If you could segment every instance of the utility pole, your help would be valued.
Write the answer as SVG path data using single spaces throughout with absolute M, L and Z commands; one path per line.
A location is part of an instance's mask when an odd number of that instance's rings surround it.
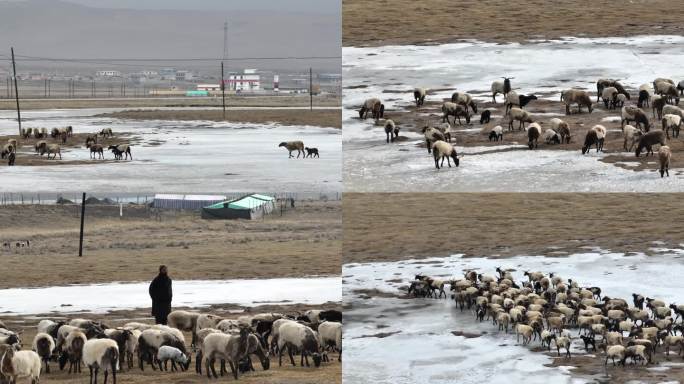
M 223 116 L 223 120 L 227 119 L 226 118 L 225 94 L 224 70 L 224 64 L 222 60 L 221 65 L 221 86 L 222 98 Z
M 313 108 L 313 102 L 312 85 L 312 69 L 310 66 L 310 82 L 309 86 L 310 102 L 310 110 L 314 109 Z
M 80 225 L 80 229 L 79 250 L 79 257 L 82 257 L 83 251 L 84 226 L 85 207 L 86 201 L 86 194 L 85 191 L 82 195 L 81 217 Z
M 15 95 L 17 111 L 17 119 L 18 123 L 19 135 L 21 136 L 22 131 L 21 126 L 21 118 L 18 93 L 17 76 L 16 69 L 14 51 L 12 46 L 11 48 L 11 52 L 13 72 L 14 81 Z

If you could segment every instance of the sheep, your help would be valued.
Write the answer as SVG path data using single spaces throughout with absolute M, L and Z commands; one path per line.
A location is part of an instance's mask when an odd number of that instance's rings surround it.
M 15 152 L 18 147 L 17 145 L 18 143 L 16 139 L 8 139 L 7 142 L 7 144 L 11 145 Z
M 552 337 L 555 341 L 555 342 L 557 350 L 557 356 L 561 357 L 560 356 L 560 352 L 561 348 L 565 348 L 566 352 L 565 354 L 567 358 L 571 357 L 570 349 L 571 345 L 571 339 L 567 336 L 561 336 L 559 337 L 555 335 Z
M 415 102 L 417 107 L 419 107 L 423 105 L 427 94 L 427 89 L 425 88 L 415 88 L 413 92 Z
M 683 119 L 684 119 L 684 110 L 676 106 L 671 105 L 667 105 L 662 108 L 662 114 L 671 114 L 676 115 Z
M 0 374 L 1 374 L 10 379 L 10 383 L 16 383 L 17 378 L 29 378 L 32 384 L 36 384 L 39 383 L 41 367 L 42 364 L 40 356 L 34 351 L 16 351 L 12 348 L 7 348 L 0 359 Z
M 538 123 L 534 122 L 533 122 L 526 128 L 528 136 L 528 146 L 530 150 L 531 150 L 538 147 L 538 138 L 540 137 L 541 133 L 541 127 Z
M 533 120 L 529 112 L 519 108 L 511 108 L 510 111 L 509 132 L 513 129 L 513 122 L 517 120 L 519 123 L 519 130 L 521 130 L 523 126 L 523 123 L 532 123 Z
M 652 111 L 654 119 L 658 116 L 658 119 L 662 118 L 663 110 L 667 105 L 666 101 L 665 99 L 658 96 L 655 96 L 652 101 L 651 103 L 652 107 Z
M 667 307 L 661 306 L 662 307 L 657 307 L 653 309 L 654 316 L 659 319 L 663 319 L 667 317 L 671 316 L 671 309 Z M 661 175 L 663 171 L 661 169 Z M 659 150 L 659 154 L 660 156 L 660 152 Z
M 452 94 L 451 101 L 452 103 L 456 103 L 462 105 L 465 109 L 467 114 L 471 108 L 473 113 L 477 113 L 477 107 L 475 102 L 470 94 L 465 93 L 456 92 Z
M 113 136 L 113 133 L 111 128 L 103 128 L 99 133 L 99 135 L 103 136 L 105 138 L 108 136 Z
M 82 358 L 83 348 L 88 339 L 87 338 L 85 333 L 77 329 L 73 330 L 67 335 L 62 344 L 61 345 L 58 341 L 57 346 L 63 348 L 59 357 L 59 362 L 60 370 L 64 369 L 67 362 L 69 362 L 69 373 L 80 373 L 81 371 L 80 363 Z
M 550 129 L 556 132 L 560 135 L 562 143 L 570 143 L 570 134 L 569 125 L 564 121 L 558 118 L 553 118 L 549 120 Z
M 623 128 L 625 124 L 634 121 L 638 129 L 640 125 L 643 125 L 646 133 L 650 130 L 650 124 L 648 118 L 643 110 L 639 108 L 631 106 L 624 106 L 621 110 L 621 128 Z
M 546 129 L 543 134 L 543 138 L 546 144 L 560 144 L 561 142 L 561 138 L 559 134 L 552 129 Z
M 53 337 L 53 339 L 57 339 L 57 335 L 58 329 L 66 323 L 63 321 L 58 321 L 56 322 L 48 319 L 44 319 L 39 322 L 37 328 L 37 333 L 46 333 Z
M 134 356 L 138 350 L 138 344 L 139 338 L 142 332 L 137 329 L 129 329 L 130 332 L 128 336 L 128 339 L 125 345 L 125 352 L 124 350 L 125 355 L 122 358 L 122 362 L 123 360 L 127 361 L 127 365 L 130 370 L 134 364 Z
M 665 347 L 666 351 L 666 355 L 669 356 L 670 349 L 672 346 L 679 345 L 679 353 L 677 354 L 682 354 L 683 351 L 684 353 L 684 336 L 677 336 L 669 335 L 667 336 L 666 336 L 663 343 Z
M 386 141 L 387 143 L 394 142 L 397 137 L 398 139 L 399 133 L 399 128 L 392 119 L 387 119 L 384 126 L 384 130 L 386 134 Z
M 570 89 L 562 92 L 561 95 L 560 100 L 565 103 L 566 111 L 566 115 L 570 115 L 570 106 L 576 103 L 578 106 L 578 113 L 581 113 L 582 107 L 585 106 L 588 108 L 589 113 L 591 113 L 593 109 L 593 105 L 590 97 L 588 92 L 582 90 L 576 89 Z
M 108 150 L 112 151 L 115 155 L 115 160 L 123 160 L 123 156 L 125 155 L 125 157 L 126 161 L 130 155 L 130 160 L 133 160 L 131 152 L 131 146 L 127 144 L 121 144 L 117 145 L 112 145 L 108 146 Z M 299 158 L 299 154 L 298 152 L 298 156 Z M 282 147 L 282 142 L 281 145 Z
M 107 338 L 111 339 L 117 342 L 117 345 L 121 355 L 122 360 L 125 360 L 127 349 L 127 345 L 130 341 L 132 337 L 133 333 L 131 330 L 120 328 L 116 329 L 106 329 L 104 332 Z
M 307 326 L 293 322 L 287 322 L 282 324 L 279 328 L 278 346 L 279 350 L 279 365 L 282 366 L 282 356 L 284 347 L 287 347 L 292 366 L 296 366 L 292 354 L 294 349 L 299 350 L 301 354 L 300 367 L 306 362 L 306 366 L 309 366 L 308 356 L 311 354 L 315 367 L 320 367 L 321 359 L 319 344 L 315 333 Z
M 383 118 L 384 114 L 384 104 L 377 98 L 370 98 L 365 101 L 363 105 L 359 111 L 359 118 L 366 120 L 368 112 L 371 112 L 372 117 L 376 120 Z
M 503 141 L 503 128 L 499 125 L 496 126 L 490 130 L 489 137 L 489 141 Z
M 104 148 L 102 144 L 89 144 L 88 148 L 90 153 L 89 156 L 92 159 L 97 159 L 95 158 L 104 159 Z
M 202 314 L 197 317 L 196 323 L 196 328 L 195 332 L 198 333 L 200 330 L 208 328 L 215 328 L 216 326 L 223 318 L 212 314 Z
M 49 361 L 55 349 L 55 342 L 52 336 L 46 333 L 37 333 L 33 340 L 32 346 L 32 350 L 36 352 L 40 356 L 42 360 L 45 364 L 45 369 L 46 373 L 50 373 Z
M 607 365 L 608 359 L 612 359 L 613 365 L 615 367 L 615 359 L 618 358 L 618 363 L 624 365 L 625 354 L 626 348 L 621 345 L 613 345 L 608 347 L 607 346 L 606 355 L 606 359 L 604 365 Z
M 645 106 L 647 107 L 651 106 L 649 104 L 650 95 L 648 91 L 646 90 L 641 90 L 640 89 L 638 98 L 637 107 L 642 108 Z
M 661 121 L 662 125 L 662 130 L 665 131 L 667 138 L 669 139 L 669 131 L 671 128 L 673 133 L 672 137 L 674 138 L 678 137 L 682 120 L 680 116 L 672 114 L 667 114 L 663 116 Z
M 520 323 L 516 325 L 516 336 L 518 343 L 519 341 L 519 336 L 522 335 L 523 337 L 523 345 L 527 345 L 531 340 L 532 335 L 534 331 L 532 327 L 528 325 Z
M 454 116 L 454 125 L 458 118 L 459 125 L 462 125 L 460 118 L 464 117 L 468 125 L 470 122 L 470 116 L 471 116 L 466 107 L 462 105 L 451 102 L 444 102 L 441 109 L 443 114 L 442 122 L 449 122 L 448 116 Z
M 40 149 L 40 153 L 41 157 L 44 153 L 47 153 L 47 158 L 49 161 L 51 153 L 53 155 L 53 159 L 57 159 L 56 158 L 58 154 L 61 161 L 62 158 L 61 153 L 61 149 L 59 144 L 49 144 L 45 147 L 41 147 Z
M 496 81 L 492 82 L 491 87 L 493 102 L 496 103 L 496 95 L 500 93 L 504 95 L 504 97 L 511 91 L 511 87 L 510 80 L 514 78 L 506 78 L 505 76 L 503 81 Z
M 448 166 L 451 167 L 450 160 L 449 158 L 453 159 L 456 167 L 460 166 L 459 165 L 459 161 L 457 153 L 455 148 L 450 144 L 444 141 L 439 140 L 432 144 L 432 151 L 435 163 L 436 168 L 440 169 L 439 159 L 442 159 L 441 165 L 443 168 L 443 162 L 446 157 L 448 164 Z
M 143 323 L 135 322 L 130 322 L 123 325 L 122 328 L 130 330 L 134 330 L 143 331 L 152 327 L 152 325 Z
M 520 107 L 520 99 L 518 94 L 514 91 L 510 91 L 505 97 L 504 103 L 505 109 L 505 115 L 507 115 L 510 111 L 510 109 L 514 106 Z
M 229 335 L 221 333 L 210 333 L 204 339 L 202 346 L 203 361 L 206 369 L 208 379 L 213 374 L 214 378 L 218 378 L 214 366 L 214 362 L 217 357 L 223 360 L 228 361 L 232 372 L 235 379 L 238 380 L 239 371 L 236 366 L 242 358 L 248 354 L 249 345 L 248 330 L 246 327 L 241 327 L 239 335 Z
M 641 345 L 634 345 L 630 346 L 625 349 L 625 355 L 624 353 L 623 361 L 632 356 L 633 361 L 636 362 L 636 360 L 642 360 L 643 364 L 647 364 L 651 359 L 651 355 L 650 350 L 645 347 L 647 346 Z
M 608 346 L 615 345 L 622 345 L 623 343 L 623 336 L 621 332 L 617 332 L 611 331 L 613 332 L 609 332 L 605 333 L 604 337 L 604 341 L 606 342 Z
M 175 310 L 168 314 L 167 320 L 168 326 L 174 328 L 184 331 L 192 333 L 192 340 L 191 345 L 195 347 L 196 337 L 196 330 L 197 320 L 200 314 L 196 312 L 185 311 L 181 310 Z
M 432 153 L 432 144 L 437 141 L 447 141 L 444 135 L 439 129 L 432 127 L 426 126 L 421 129 L 426 141 L 426 146 L 428 150 L 428 153 Z
M 618 92 L 615 87 L 606 87 L 601 91 L 600 96 L 604 104 L 607 109 L 612 109 L 615 107 L 615 103 L 617 99 Z M 598 93 L 597 95 L 597 103 L 598 101 Z
M 0 152 L 0 158 L 4 159 L 5 158 L 9 156 L 11 154 L 15 152 L 15 149 L 13 145 L 9 144 L 5 144 Z
M 142 331 L 138 340 L 138 350 L 139 366 L 142 371 L 143 369 L 143 362 L 146 361 L 156 370 L 153 361 L 160 347 L 166 345 L 177 348 L 184 353 L 187 353 L 182 333 L 178 329 L 166 327 L 169 329 L 149 329 Z
M 168 361 L 171 360 L 172 364 L 172 371 L 177 371 L 176 363 L 179 363 L 182 371 L 186 370 L 189 363 L 189 359 L 187 355 L 182 352 L 178 349 L 170 346 L 161 346 L 157 353 L 157 360 L 159 367 L 160 371 L 168 371 Z
M 627 152 L 632 151 L 632 149 L 637 140 L 642 136 L 642 131 L 636 128 L 631 125 L 626 125 L 623 129 L 623 133 L 624 139 L 623 147 Z M 631 144 L 627 147 L 628 142 Z
M 603 146 L 606 134 L 606 129 L 601 125 L 596 125 L 587 132 L 584 145 L 582 148 L 582 154 L 588 153 L 592 145 L 596 145 L 597 152 L 603 151 Z
M 599 79 L 597 82 L 597 102 L 599 102 L 600 98 L 603 98 L 605 103 L 604 90 L 609 87 L 615 88 L 615 91 L 626 96 L 628 100 L 630 97 L 629 93 L 625 90 L 623 86 L 616 80 L 608 79 Z
M 33 130 L 33 128 L 22 128 L 21 130 L 21 134 L 22 138 L 27 139 L 28 139 L 31 137 Z
M 298 159 L 301 153 L 303 159 L 305 156 L 304 145 L 302 141 L 290 141 L 288 142 L 281 142 L 278 147 L 284 147 L 288 150 L 289 154 L 289 158 L 293 158 L 292 152 L 296 149 L 298 153 L 297 157 Z
M 256 355 L 259 359 L 262 366 L 263 370 L 268 370 L 270 367 L 270 359 L 267 353 L 262 346 L 257 335 L 253 334 L 249 334 L 248 339 L 248 347 L 247 356 L 244 357 L 240 365 L 240 369 L 244 372 L 248 370 L 254 371 L 251 359 L 248 355 Z M 243 369 L 243 363 L 247 363 L 247 369 Z
M 341 361 L 342 345 L 342 324 L 338 322 L 325 321 L 319 325 L 318 331 L 322 347 L 332 347 L 339 353 L 338 357 L 338 361 Z
M 528 95 L 519 95 L 519 100 L 518 104 L 520 107 L 521 108 L 525 107 L 530 101 L 539 99 L 537 97 L 537 96 L 536 96 L 532 94 Z
M 447 142 L 451 144 L 453 136 L 454 132 L 451 129 L 451 124 L 447 123 L 442 123 L 441 127 L 437 127 L 443 134 Z
M 34 146 L 35 152 L 39 154 L 41 156 L 45 153 L 47 152 L 47 147 L 48 143 L 46 141 L 42 140 L 41 141 L 37 141 Z
M 674 103 L 675 105 L 679 104 L 679 93 L 677 89 L 674 84 L 667 81 L 655 81 L 654 84 L 654 89 L 656 94 L 658 94 L 665 99 L 670 103 Z
M 666 145 L 666 140 L 665 133 L 660 130 L 649 132 L 642 134 L 638 142 L 637 148 L 635 152 L 637 158 L 639 157 L 642 150 L 645 149 L 647 150 L 647 156 L 649 153 L 653 154 L 652 146 L 655 144 L 659 144 L 662 146 Z
M 117 344 L 114 340 L 106 339 L 93 339 L 87 341 L 83 347 L 83 361 L 84 365 L 88 366 L 90 371 L 90 381 L 96 384 L 98 373 L 101 368 L 104 372 L 104 381 L 107 382 L 108 374 L 111 371 L 113 383 L 116 384 L 116 373 L 119 363 L 119 352 Z
M 56 128 L 52 128 L 51 133 L 50 131 L 50 136 L 54 139 L 60 136 L 60 129 Z

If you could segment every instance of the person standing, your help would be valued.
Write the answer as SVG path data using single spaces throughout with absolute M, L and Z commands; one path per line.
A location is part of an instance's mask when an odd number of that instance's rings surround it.
M 156 325 L 157 324 L 167 325 L 167 315 L 171 312 L 172 290 L 172 281 L 168 274 L 168 268 L 164 265 L 159 266 L 159 273 L 152 281 L 149 287 L 149 294 L 152 300 L 152 314 L 155 318 Z

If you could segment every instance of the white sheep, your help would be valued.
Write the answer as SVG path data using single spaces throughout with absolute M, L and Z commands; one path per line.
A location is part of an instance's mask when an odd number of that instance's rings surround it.
M 571 339 L 567 336 L 561 336 L 555 338 L 555 342 L 557 350 L 557 355 L 560 356 L 560 349 L 563 348 L 566 350 L 566 357 L 569 358 L 571 357 L 570 349 L 571 345 Z
M 247 356 L 249 348 L 249 334 L 248 329 L 243 327 L 238 335 L 229 335 L 221 333 L 209 333 L 204 339 L 201 350 L 208 377 L 212 375 L 216 378 L 218 377 L 213 364 L 217 358 L 228 362 L 234 377 L 237 381 L 239 373 L 238 364 L 241 359 Z
M 538 147 L 538 139 L 541 135 L 542 129 L 538 122 L 534 122 L 525 127 L 528 135 L 528 146 L 530 150 Z M 512 114 L 513 116 L 513 111 Z
M 489 137 L 489 141 L 503 141 L 503 128 L 499 125 L 497 125 L 490 130 Z
M 621 110 L 621 128 L 623 128 L 626 122 L 628 124 L 632 121 L 634 121 L 637 128 L 643 125 L 645 131 L 648 132 L 650 128 L 650 124 L 647 116 L 643 110 L 637 107 L 631 106 L 623 106 Z
M 90 371 L 90 379 L 93 383 L 97 383 L 97 377 L 100 370 L 104 370 L 104 381 L 106 382 L 108 377 L 108 373 L 111 372 L 114 384 L 116 384 L 116 372 L 119 366 L 119 352 L 117 344 L 114 340 L 108 339 L 91 339 L 86 342 L 83 347 L 83 356 L 82 358 L 84 365 L 88 366 Z
M 190 362 L 189 357 L 178 349 L 174 347 L 168 346 L 161 346 L 157 353 L 157 359 L 159 366 L 161 372 L 163 370 L 168 371 L 168 361 L 171 360 L 172 364 L 172 371 L 177 371 L 176 363 L 179 363 L 182 371 L 185 371 Z
M 552 118 L 549 120 L 550 128 L 554 131 L 560 135 L 562 143 L 569 143 L 571 138 L 569 127 L 568 123 L 559 118 Z
M 443 162 L 446 157 L 449 166 L 451 167 L 450 159 L 453 159 L 456 167 L 460 166 L 459 165 L 459 161 L 456 149 L 449 143 L 439 140 L 432 144 L 432 151 L 435 163 L 435 168 L 440 169 L 439 161 L 441 158 L 441 167 L 443 167 Z
M 469 113 L 469 108 L 473 110 L 474 113 L 477 113 L 477 107 L 471 95 L 467 93 L 457 92 L 452 94 L 451 102 L 456 103 L 462 105 L 465 109 L 466 113 Z
M 555 131 L 552 129 L 546 129 L 543 134 L 543 138 L 545 143 L 548 144 L 560 144 L 561 142 L 561 138 L 559 134 Z
M 52 336 L 46 333 L 37 333 L 33 340 L 32 346 L 32 350 L 37 353 L 45 364 L 45 369 L 46 373 L 50 373 L 49 361 L 52 355 L 55 350 L 55 342 Z
M 394 142 L 397 137 L 398 139 L 399 131 L 399 127 L 397 127 L 394 121 L 390 119 L 386 119 L 384 127 L 384 130 L 386 134 L 386 141 L 387 143 Z
M 318 329 L 318 333 L 320 338 L 320 342 L 323 347 L 333 347 L 339 354 L 338 361 L 341 361 L 342 347 L 342 324 L 338 322 L 325 321 L 319 325 Z
M 428 153 L 432 153 L 432 144 L 437 141 L 446 141 L 444 134 L 437 128 L 426 126 L 422 129 L 426 143 Z
M 41 358 L 36 352 L 23 350 L 24 351 L 16 351 L 12 348 L 7 348 L 0 360 L 0 374 L 10 379 L 10 383 L 16 383 L 17 378 L 29 378 L 32 384 L 36 384 L 39 382 L 41 369 Z
M 81 362 L 83 350 L 83 347 L 87 341 L 86 335 L 78 327 L 68 333 L 62 344 L 57 343 L 57 348 L 61 348 L 62 353 L 59 357 L 59 361 L 60 369 L 63 369 L 67 361 L 69 362 L 69 373 L 80 373 L 81 371 Z M 65 327 L 71 327 L 69 326 L 63 326 L 60 330 Z
M 134 364 L 134 357 L 136 353 L 137 355 L 138 349 L 138 341 L 142 331 L 137 329 L 131 329 L 126 344 L 125 359 L 127 362 L 128 368 L 131 369 Z M 124 360 L 124 358 L 121 359 Z
M 463 105 L 452 102 L 444 102 L 442 106 L 443 119 L 441 120 L 444 122 L 449 122 L 448 116 L 454 116 L 454 125 L 457 119 L 461 126 L 461 117 L 465 118 L 467 124 L 469 124 L 471 115 L 466 107 L 463 106 Z
M 309 366 L 308 356 L 311 355 L 315 366 L 319 368 L 321 361 L 320 348 L 316 335 L 312 329 L 304 325 L 294 322 L 286 322 L 281 325 L 279 331 L 278 343 L 279 353 L 279 365 L 282 366 L 282 356 L 284 348 L 287 347 L 292 366 L 296 366 L 293 356 L 293 351 L 298 350 L 301 354 L 300 366 L 304 365 Z
M 520 107 L 520 101 L 519 96 L 517 92 L 511 90 L 505 97 L 505 102 L 504 100 L 505 108 L 505 114 L 508 114 L 513 107 L 515 106 Z
M 522 335 L 523 337 L 523 345 L 527 345 L 531 340 L 534 331 L 532 327 L 528 325 L 524 324 L 517 324 L 516 327 L 516 336 L 518 343 L 519 341 L 519 336 Z
M 192 340 L 191 345 L 195 345 L 196 340 L 195 331 L 197 320 L 200 314 L 196 312 L 185 311 L 181 310 L 175 310 L 170 312 L 167 318 L 167 322 L 169 327 L 176 328 L 182 331 L 191 332 L 193 337 Z
M 417 107 L 419 107 L 423 105 L 428 91 L 426 88 L 415 88 L 413 92 L 415 102 Z
M 492 82 L 491 87 L 493 102 L 496 103 L 496 95 L 500 93 L 504 95 L 504 97 L 511 92 L 511 88 L 510 79 L 513 79 L 504 77 L 504 80 L 502 81 L 497 80 Z
M 625 357 L 625 347 L 621 345 L 614 345 L 607 347 L 606 354 L 606 359 L 604 365 L 607 365 L 608 359 L 612 359 L 613 365 L 615 367 L 615 359 L 617 358 L 619 363 L 624 363 L 623 361 Z
M 623 145 L 624 149 L 631 152 L 635 144 L 639 139 L 642 133 L 640 130 L 631 125 L 625 125 L 623 129 L 624 142 Z M 627 145 L 629 142 L 629 148 Z
M 532 123 L 533 121 L 530 113 L 520 108 L 514 108 L 516 107 L 510 109 L 509 131 L 513 130 L 513 124 L 515 120 L 519 121 L 519 130 L 523 129 L 523 123 Z
M 670 138 L 669 133 L 670 128 L 673 134 L 672 137 L 675 138 L 679 136 L 680 126 L 681 128 L 682 119 L 679 115 L 671 114 L 664 114 L 662 120 L 662 130 L 666 132 L 666 135 L 668 139 Z
M 659 164 L 660 166 L 659 171 L 661 175 L 661 179 L 666 174 L 669 178 L 669 165 L 671 160 L 672 154 L 669 146 L 665 145 L 660 147 L 658 151 Z M 669 313 L 669 308 L 663 309 L 657 308 L 660 312 L 665 313 Z M 659 312 L 657 311 L 655 316 L 660 316 Z

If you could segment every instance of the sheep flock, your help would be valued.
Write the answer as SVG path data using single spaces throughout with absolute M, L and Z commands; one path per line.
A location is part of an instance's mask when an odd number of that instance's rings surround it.
M 591 148 L 603 153 L 606 136 L 618 134 L 625 139 L 622 148 L 610 148 L 616 152 L 633 151 L 638 158 L 644 151 L 648 157 L 658 151 L 658 165 L 661 177 L 669 176 L 669 168 L 673 155 L 672 146 L 667 146 L 667 140 L 677 140 L 684 118 L 684 112 L 678 105 L 683 92 L 672 79 L 658 77 L 653 82 L 640 85 L 638 89 L 627 89 L 616 79 L 599 79 L 596 83 L 596 94 L 580 87 L 564 89 L 560 94 L 558 111 L 531 111 L 526 108 L 538 102 L 539 96 L 532 94 L 525 94 L 512 88 L 511 78 L 492 82 L 491 89 L 492 107 L 480 109 L 480 123 L 483 127 L 481 142 L 493 141 L 497 144 L 502 143 L 506 132 L 511 133 L 524 130 L 528 149 L 533 150 L 539 148 L 540 142 L 547 147 L 556 145 L 565 146 L 571 142 L 584 143 L 581 154 L 587 154 Z M 478 106 L 473 96 L 464 92 L 454 92 L 449 99 L 433 100 L 433 105 L 441 115 L 441 123 L 430 122 L 430 117 L 436 117 L 426 104 L 431 92 L 425 88 L 415 88 L 410 92 L 413 98 L 417 120 L 429 115 L 420 130 L 423 134 L 428 151 L 432 156 L 437 169 L 443 168 L 444 159 L 460 159 L 453 144 L 462 141 L 455 127 L 471 124 L 471 119 L 478 111 Z M 359 110 L 359 118 L 364 120 L 371 115 L 376 125 L 385 127 L 387 144 L 398 142 L 401 125 L 401 115 L 391 116 L 393 111 L 385 108 L 383 103 L 377 96 L 366 100 Z M 545 118 L 542 114 L 560 112 L 566 115 L 590 114 L 600 108 L 610 115 L 599 123 L 585 127 L 581 120 L 575 126 L 559 118 Z M 503 117 L 488 126 L 498 110 Z M 608 124 L 620 122 L 620 133 Z M 500 111 L 495 97 L 503 94 Z M 655 145 L 668 148 L 662 151 L 652 150 Z M 454 160 L 455 166 L 459 166 L 459 162 Z M 556 102 L 548 99 L 550 105 Z M 446 163 L 451 168 L 451 160 Z
M 537 271 L 524 271 L 522 278 L 516 281 L 512 270 L 496 268 L 495 273 L 489 275 L 472 270 L 466 270 L 463 277 L 445 280 L 419 274 L 409 283 L 408 292 L 409 297 L 447 299 L 447 286 L 457 309 L 470 312 L 476 322 L 490 322 L 499 333 L 515 334 L 518 343 L 530 347 L 535 344 L 561 358 L 572 359 L 571 349 L 573 345 L 590 353 L 600 354 L 603 364 L 616 366 L 630 364 L 647 366 L 658 363 L 671 353 L 684 357 L 684 306 L 635 293 L 626 298 L 604 296 L 600 286 L 581 286 L 572 278 L 551 273 L 547 274 Z
M 337 360 L 341 362 L 342 340 L 342 315 L 341 311 L 312 309 L 296 314 L 262 313 L 231 319 L 212 314 L 178 310 L 171 312 L 168 317 L 168 325 L 155 325 L 134 321 L 112 328 L 102 322 L 84 318 L 43 320 L 37 324 L 35 336 L 26 346 L 21 338 L 24 330 L 14 331 L 0 321 L 0 384 L 8 384 L 24 378 L 35 384 L 48 378 L 57 367 L 73 375 L 89 374 L 91 384 L 101 374 L 106 383 L 109 377 L 116 384 L 118 372 L 135 370 L 186 371 L 191 367 L 194 358 L 194 369 L 199 376 L 205 374 L 210 379 L 219 377 L 214 363 L 220 362 L 220 375 L 231 374 L 236 380 L 242 374 L 255 370 L 252 360 L 255 356 L 263 370 L 269 370 L 271 356 L 278 356 L 279 366 L 283 363 L 283 354 L 292 366 L 315 367 L 333 363 L 327 353 L 337 353 Z M 191 342 L 187 343 L 184 332 L 191 334 Z

